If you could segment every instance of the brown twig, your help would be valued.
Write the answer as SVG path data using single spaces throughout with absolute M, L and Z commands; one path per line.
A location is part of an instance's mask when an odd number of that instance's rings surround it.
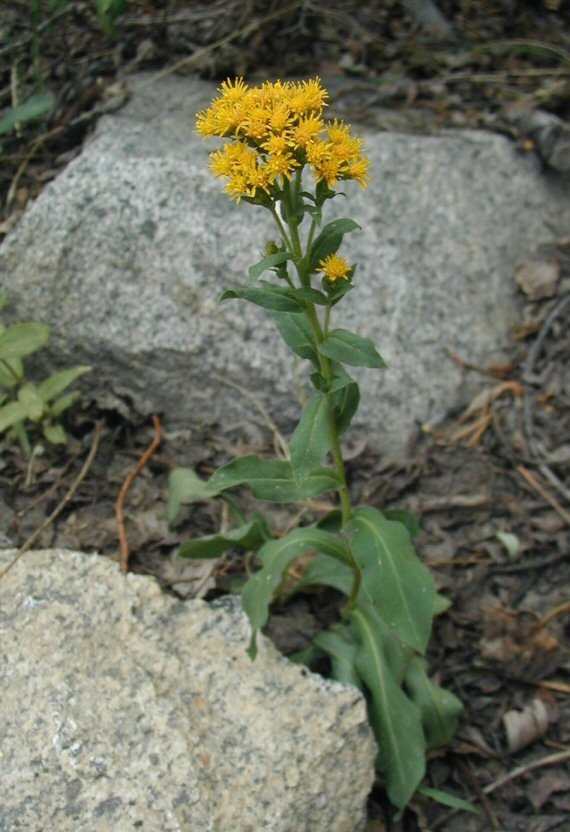
M 0 580 L 6 575 L 24 553 L 30 549 L 41 534 L 59 515 L 75 494 L 79 486 L 87 474 L 96 455 L 98 448 L 102 423 L 96 421 L 93 439 L 89 453 L 78 475 L 63 498 L 51 514 L 44 521 L 28 538 L 18 551 L 14 557 L 3 570 L 0 574 Z
M 570 748 L 565 748 L 564 750 L 533 761 L 525 765 L 517 767 L 507 774 L 497 779 L 494 783 L 490 784 L 483 789 L 484 793 L 488 795 L 497 789 L 533 770 L 547 766 L 554 765 L 570 759 Z
M 129 549 L 125 526 L 123 510 L 126 496 L 133 482 L 140 472 L 145 466 L 162 441 L 162 429 L 158 418 L 155 414 L 153 417 L 153 423 L 155 431 L 155 436 L 151 444 L 142 456 L 132 472 L 127 475 L 124 481 L 115 504 L 115 512 L 121 549 L 120 554 L 120 569 L 125 574 L 128 570 Z
M 539 623 L 537 629 L 542 629 L 555 618 L 566 613 L 570 612 L 570 602 L 566 602 L 551 610 Z
M 523 479 L 564 519 L 566 523 L 570 526 L 570 514 L 558 501 L 554 496 L 547 491 L 540 481 L 537 476 L 524 466 L 519 465 L 516 470 Z

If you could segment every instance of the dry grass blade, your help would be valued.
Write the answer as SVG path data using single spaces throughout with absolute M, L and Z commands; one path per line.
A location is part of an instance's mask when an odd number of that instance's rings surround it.
M 98 449 L 102 423 L 96 421 L 93 439 L 89 453 L 78 475 L 63 498 L 58 504 L 54 510 L 38 528 L 30 536 L 20 548 L 14 557 L 0 574 L 0 580 L 8 573 L 22 555 L 32 547 L 41 534 L 59 515 L 63 510 L 67 504 L 71 501 L 77 490 L 89 471 Z

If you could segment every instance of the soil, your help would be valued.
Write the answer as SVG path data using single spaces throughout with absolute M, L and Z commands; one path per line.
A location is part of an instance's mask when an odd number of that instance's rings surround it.
M 452 414 L 437 431 L 420 428 L 407 458 L 387 460 L 369 445 L 346 446 L 353 501 L 383 508 L 406 507 L 416 513 L 422 530 L 416 546 L 452 606 L 436 620 L 429 655 L 433 675 L 462 699 L 466 713 L 452 745 L 430 755 L 426 784 L 473 803 L 479 814 L 461 813 L 421 796 L 415 798 L 401 819 L 396 819 L 378 787 L 370 799 L 369 832 L 487 832 L 564 832 L 570 829 L 570 678 L 568 580 L 570 576 L 570 237 L 536 254 L 538 260 L 555 264 L 556 278 L 540 290 L 529 272 L 517 276 L 525 302 L 520 324 L 512 333 L 511 361 L 505 366 L 473 367 L 465 356 L 442 352 L 442 372 L 451 360 L 478 377 L 480 392 L 465 412 Z M 230 3 L 134 2 L 115 22 L 113 36 L 102 32 L 89 2 L 62 4 L 33 27 L 24 2 L 5 2 L 0 44 L 0 107 L 8 107 L 15 74 L 23 94 L 34 92 L 38 69 L 58 102 L 45 122 L 21 125 L 17 134 L 2 137 L 2 231 L 6 233 L 41 189 L 79 150 L 117 85 L 132 71 L 176 69 L 215 78 L 243 72 L 255 77 L 320 73 L 329 79 L 349 119 L 424 131 L 444 126 L 475 126 L 506 131 L 528 152 L 542 152 L 536 141 L 521 133 L 509 115 L 515 106 L 568 118 L 568 13 L 558 2 L 437 3 L 452 32 L 430 31 L 395 2 L 293 3 L 289 6 L 268 2 Z M 0 546 L 63 547 L 99 553 L 120 560 L 115 506 L 123 484 L 155 437 L 154 425 L 128 423 L 116 412 L 96 412 L 77 406 L 66 424 L 71 441 L 58 451 L 46 447 L 31 459 L 5 443 L 0 446 Z M 241 425 L 203 425 L 183 433 L 163 432 L 161 445 L 133 481 L 124 508 L 131 570 L 156 576 L 165 590 L 183 597 L 212 597 L 235 590 L 256 562 L 230 550 L 219 561 L 195 562 L 172 559 L 181 541 L 223 528 L 230 521 L 217 503 L 186 507 L 170 529 L 165 516 L 169 472 L 178 465 L 191 466 L 203 475 L 244 451 L 272 454 L 275 437 L 266 425 L 253 420 Z M 268 632 L 286 655 L 306 646 L 315 632 L 338 615 L 338 597 L 320 591 L 275 608 Z M 314 502 L 288 509 L 268 507 L 272 527 L 281 531 L 319 516 L 327 504 Z M 70 498 L 66 499 L 96 442 L 96 455 Z M 254 507 L 243 493 L 243 507 Z

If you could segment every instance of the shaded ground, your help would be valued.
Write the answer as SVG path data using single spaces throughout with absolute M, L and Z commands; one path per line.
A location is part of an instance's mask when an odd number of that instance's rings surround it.
M 481 393 L 465 414 L 453 414 L 438 434 L 421 432 L 408 460 L 386 461 L 370 447 L 349 447 L 349 472 L 354 501 L 382 507 L 407 507 L 416 512 L 423 530 L 417 546 L 453 606 L 436 623 L 430 654 L 433 671 L 467 706 L 462 728 L 450 748 L 432 754 L 427 783 L 474 802 L 480 815 L 457 814 L 423 798 L 415 800 L 401 822 L 389 818 L 379 790 L 370 801 L 370 831 L 405 830 L 544 832 L 569 830 L 570 790 L 570 658 L 568 650 L 570 553 L 570 241 L 537 253 L 537 261 L 554 264 L 554 278 L 538 289 L 536 270 L 518 277 L 529 296 L 523 319 L 513 336 L 510 366 L 470 369 L 468 357 L 442 353 L 442 372 L 449 361 L 462 362 L 466 372 L 479 373 Z M 131 71 L 172 66 L 214 77 L 238 73 L 260 76 L 315 72 L 327 77 L 349 119 L 372 122 L 381 128 L 430 129 L 444 125 L 485 126 L 509 132 L 528 152 L 545 151 L 510 118 L 513 106 L 568 117 L 568 11 L 556 13 L 556 3 L 438 3 L 449 30 L 428 32 L 396 2 L 231 3 L 135 2 L 117 22 L 115 39 L 101 31 L 89 3 L 67 3 L 46 16 L 33 30 L 23 1 L 4 3 L 0 48 L 0 107 L 8 107 L 15 87 L 23 98 L 35 91 L 38 72 L 58 101 L 46 121 L 22 125 L 18 134 L 5 136 L 0 179 L 4 233 L 12 226 L 27 203 L 77 152 L 100 112 L 123 101 L 121 79 Z M 61 454 L 37 456 L 31 463 L 15 450 L 0 445 L 0 545 L 21 546 L 43 526 L 78 476 L 94 437 L 94 421 L 101 421 L 100 447 L 84 479 L 54 522 L 47 524 L 33 545 L 96 550 L 115 558 L 119 550 L 114 508 L 122 483 L 154 436 L 152 425 L 132 425 L 115 414 L 74 410 L 69 427 L 73 440 Z M 272 453 L 273 437 L 266 424 L 252 420 L 249 424 L 204 426 L 184 435 L 169 435 L 130 489 L 125 506 L 132 570 L 156 575 L 166 589 L 184 596 L 226 593 L 253 565 L 229 551 L 220 563 L 195 564 L 170 560 L 180 540 L 218 529 L 229 520 L 214 503 L 188 508 L 173 531 L 167 528 L 164 512 L 169 469 L 189 464 L 204 474 L 245 449 Z M 337 614 L 337 598 L 321 592 L 276 609 L 269 631 L 285 653 L 304 647 L 315 631 Z M 312 504 L 269 512 L 276 530 L 312 519 L 324 506 Z M 525 729 L 529 731 L 525 745 L 515 747 Z

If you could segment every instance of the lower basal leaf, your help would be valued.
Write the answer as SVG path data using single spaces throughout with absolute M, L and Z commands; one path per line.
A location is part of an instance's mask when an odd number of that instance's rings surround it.
M 342 561 L 348 558 L 346 544 L 337 536 L 313 527 L 306 527 L 293 530 L 281 539 L 268 542 L 259 551 L 258 556 L 262 564 L 262 569 L 249 580 L 242 592 L 242 604 L 252 626 L 252 636 L 249 649 L 250 656 L 255 657 L 257 651 L 256 640 L 257 632 L 266 624 L 269 612 L 269 605 L 275 592 L 282 582 L 290 565 L 302 554 L 311 550 L 316 550 Z
M 370 691 L 369 714 L 379 745 L 378 768 L 384 780 L 389 798 L 399 808 L 405 807 L 425 774 L 425 754 L 426 746 L 419 709 L 405 694 L 395 679 L 386 658 L 378 618 L 372 610 L 358 607 L 350 614 L 360 634 L 361 641 L 355 660 L 356 670 Z
M 395 634 L 420 653 L 425 651 L 431 630 L 435 593 L 435 586 L 431 574 L 418 558 L 412 546 L 408 531 L 401 523 L 387 519 L 381 512 L 373 508 L 362 508 L 355 511 L 346 531 L 354 554 L 363 569 L 362 581 L 378 613 Z
M 450 741 L 457 728 L 458 721 L 463 711 L 463 706 L 455 695 L 437 685 L 429 679 L 427 671 L 427 663 L 421 657 L 415 657 L 412 661 L 405 678 L 405 685 L 410 697 L 415 703 L 420 711 L 428 748 L 433 748 L 444 745 Z
M 203 536 L 199 538 L 185 541 L 179 546 L 177 557 L 209 559 L 218 558 L 228 547 L 234 547 L 246 550 L 255 550 L 270 537 L 269 531 L 265 523 L 260 523 L 257 519 L 236 528 L 225 532 Z

